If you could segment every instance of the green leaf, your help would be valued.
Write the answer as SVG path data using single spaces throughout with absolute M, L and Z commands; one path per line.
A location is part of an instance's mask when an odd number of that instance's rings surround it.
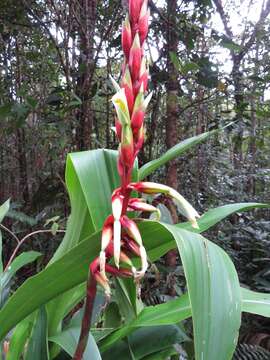
M 111 194 L 114 188 L 118 187 L 120 182 L 117 170 L 117 151 L 105 150 L 95 150 L 93 151 L 87 151 L 69 154 L 67 159 L 66 170 L 66 183 L 71 204 L 71 214 L 69 219 L 66 233 L 62 242 L 50 263 L 52 263 L 58 259 L 83 239 L 101 229 L 104 221 L 111 212 Z M 65 315 L 71 299 L 77 290 L 73 289 L 66 294 L 51 302 L 47 305 L 49 324 L 49 336 L 55 334 L 62 319 Z
M 8 104 L 1 105 L 0 108 L 0 120 L 3 120 L 4 119 L 11 114 L 12 107 L 12 103 L 6 103 Z
M 0 206 L 0 223 L 1 223 L 3 219 L 6 215 L 9 209 L 10 204 L 10 200 L 8 199 L 7 201 Z
M 25 343 L 31 332 L 32 324 L 31 320 L 28 319 L 30 318 L 26 318 L 24 322 L 19 323 L 16 327 L 13 333 L 10 341 L 9 348 L 6 360 L 20 360 L 20 356 L 23 350 Z
M 194 340 L 196 359 L 219 360 L 226 360 L 231 359 L 237 342 L 238 334 L 241 322 L 241 297 L 239 281 L 235 268 L 228 255 L 219 247 L 208 240 L 197 234 L 183 230 L 171 225 L 167 225 L 168 230 L 172 233 L 176 241 L 182 261 L 185 273 L 191 306 L 194 336 Z M 224 334 L 224 327 L 226 331 Z
M 36 275 L 26 280 L 23 284 L 9 299 L 0 312 L 0 339 L 20 321 L 30 314 L 42 305 L 57 296 L 83 282 L 87 279 L 88 269 L 89 264 L 98 255 L 100 247 L 100 231 L 84 241 L 81 242 L 64 256 Z
M 190 138 L 185 140 L 174 146 L 159 158 L 151 161 L 142 166 L 139 170 L 139 175 L 138 173 L 139 180 L 143 180 L 144 179 L 157 169 L 168 162 L 179 156 L 185 152 L 192 147 L 204 141 L 212 135 L 216 133 L 217 129 L 212 131 L 204 133 Z
M 19 269 L 20 269 L 24 266 L 34 261 L 43 254 L 40 253 L 35 251 L 28 251 L 30 252 L 25 252 L 16 257 L 6 271 L 3 272 L 0 276 L 0 308 L 3 306 L 6 301 L 9 294 L 10 284 L 10 282 L 13 277 Z
M 169 325 L 176 324 L 185 319 L 191 316 L 191 310 L 188 297 L 189 296 L 185 295 L 175 300 L 169 301 L 168 303 L 144 308 L 138 316 L 138 317 L 125 326 L 122 327 L 106 337 L 101 341 L 100 346 L 101 351 L 103 352 L 109 349 L 113 344 L 127 336 L 133 332 L 136 328 L 143 327 L 158 326 L 165 325 Z
M 78 327 L 68 327 L 67 329 L 60 333 L 54 336 L 49 338 L 50 341 L 54 342 L 59 345 L 63 349 L 71 356 L 73 356 L 75 352 L 78 342 L 80 334 L 80 327 L 76 326 Z M 102 360 L 97 346 L 95 341 L 91 333 L 90 333 L 85 351 L 82 360 Z
M 47 317 L 46 310 L 43 305 L 39 310 L 33 328 L 32 332 L 27 349 L 27 354 L 26 352 L 25 360 L 37 360 L 35 359 L 44 360 L 49 360 L 48 353 L 48 344 L 47 321 Z
M 240 52 L 242 49 L 242 47 L 227 37 L 228 36 L 223 35 L 222 38 L 222 39 L 219 45 L 221 45 L 223 47 L 236 52 Z
M 122 315 L 126 322 L 128 322 L 136 317 L 137 312 L 136 295 L 136 288 L 134 285 L 134 281 L 131 279 L 116 279 L 115 282 L 115 297 L 118 304 L 121 315 Z
M 177 224 L 177 228 L 178 227 L 194 232 L 202 233 L 212 227 L 225 218 L 236 212 L 248 211 L 257 208 L 269 208 L 270 204 L 256 203 L 236 203 L 230 204 L 225 205 L 215 208 L 209 210 L 204 214 L 198 220 L 199 229 L 195 229 L 191 226 L 189 222 Z
M 169 52 L 171 62 L 172 62 L 176 70 L 180 72 L 182 68 L 182 64 L 179 58 L 175 52 Z
M 0 229 L 0 277 L 3 271 L 3 267 L 2 254 L 2 233 Z
M 191 308 L 188 294 L 186 293 L 179 298 L 168 302 L 167 303 L 154 306 L 145 307 L 135 320 L 123 327 L 106 336 L 100 343 L 102 351 L 110 348 L 114 343 L 122 339 L 134 331 L 135 328 L 144 327 L 176 324 L 190 317 L 191 317 Z M 241 293 L 242 301 L 241 306 L 242 312 L 247 312 L 267 317 L 270 317 L 270 294 L 265 294 L 251 291 L 241 287 Z
M 242 311 L 250 313 L 267 317 L 270 317 L 270 294 L 261 293 L 252 291 L 244 288 L 242 288 Z
M 124 341 L 119 342 L 113 346 L 108 350 L 102 354 L 102 359 L 105 360 L 117 359 L 126 360 L 132 360 L 133 358 L 137 360 L 143 359 L 146 356 L 154 353 L 162 351 L 165 349 L 171 348 L 172 345 L 180 342 L 183 338 L 183 334 L 181 330 L 177 326 L 173 325 L 165 325 L 163 326 L 157 326 L 140 328 L 133 332 L 128 338 L 128 344 Z
M 69 154 L 67 159 L 66 170 L 66 183 L 71 205 L 71 214 L 69 220 L 66 234 L 50 263 L 58 259 L 79 242 L 86 237 L 101 229 L 104 221 L 111 212 L 110 200 L 112 191 L 119 185 L 119 177 L 117 171 L 117 152 L 109 150 L 101 150 L 87 151 Z
M 88 264 L 98 255 L 100 246 L 100 233 L 97 233 L 81 242 L 60 259 L 56 261 L 47 268 L 38 274 L 27 280 L 7 302 L 0 312 L 0 339 L 21 320 L 42 305 L 51 299 L 85 281 L 87 277 L 88 269 Z M 140 226 L 145 245 L 147 249 L 149 257 L 153 261 L 157 259 L 169 250 L 175 247 L 175 242 L 172 233 L 166 230 L 166 226 L 150 221 L 144 221 Z M 190 245 L 200 244 L 199 249 L 194 252 L 198 255 L 203 253 L 206 257 L 206 252 L 201 247 L 202 241 L 198 241 L 198 235 L 173 227 L 174 232 L 179 232 L 179 234 L 188 234 Z M 219 266 L 226 262 L 227 256 L 216 245 L 210 244 L 210 260 L 212 261 L 213 252 L 217 252 L 219 263 L 214 263 L 214 267 Z M 222 270 L 217 272 L 217 276 L 226 276 L 227 272 Z M 217 292 L 222 295 L 226 288 L 226 286 Z M 227 295 L 218 304 L 228 301 Z M 188 317 L 188 309 L 184 309 L 184 316 Z M 207 259 L 202 266 L 204 270 L 207 265 Z M 221 281 L 214 276 L 211 281 Z M 149 318 L 154 324 L 154 318 L 151 314 Z M 145 321 L 144 324 L 149 326 L 150 322 Z M 174 312 L 171 318 L 176 317 L 176 312 Z M 206 306 L 205 303 L 200 301 L 200 304 Z M 198 292 L 201 288 L 201 283 L 198 287 Z M 181 312 L 181 305 L 179 305 L 179 312 Z M 197 239 L 195 242 L 190 237 Z M 199 275 L 200 275 L 202 271 L 200 268 Z M 228 267 L 232 264 L 229 262 Z M 208 279 L 205 284 L 209 283 Z M 142 312 L 142 316 L 146 313 Z M 28 300 L 31 296 L 31 301 Z

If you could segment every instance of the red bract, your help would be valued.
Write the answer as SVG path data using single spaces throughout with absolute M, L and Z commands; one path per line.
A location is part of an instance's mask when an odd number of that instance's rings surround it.
M 137 135 L 139 131 L 142 126 L 144 118 L 145 113 L 141 110 L 137 110 L 132 116 L 131 121 L 131 125 L 135 136 L 136 135 Z
M 132 37 L 130 25 L 128 17 L 126 17 L 126 19 L 123 24 L 122 33 L 122 45 L 123 51 L 127 59 L 128 59 L 129 55 L 129 53 L 132 43 Z
M 129 0 L 129 14 L 132 25 L 136 24 L 137 23 L 139 18 L 142 5 L 143 0 Z
M 122 126 L 118 119 L 116 117 L 115 120 L 116 133 L 119 141 L 121 141 Z
M 130 50 L 129 58 L 129 62 L 128 62 L 132 79 L 135 82 L 138 78 L 139 80 L 141 63 L 142 55 L 142 50 L 140 44 L 139 36 L 137 32 L 134 38 L 132 46 Z
M 145 39 L 146 39 L 148 31 L 149 14 L 149 10 L 147 8 L 147 0 L 144 0 L 140 13 L 138 21 L 138 29 L 140 38 L 140 42 L 142 46 L 143 44 Z

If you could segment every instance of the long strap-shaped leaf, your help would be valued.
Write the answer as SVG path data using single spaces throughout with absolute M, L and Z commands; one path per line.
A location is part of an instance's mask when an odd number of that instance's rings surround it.
M 153 172 L 163 165 L 181 155 L 194 146 L 201 143 L 207 139 L 211 136 L 222 130 L 232 124 L 228 124 L 228 125 L 220 129 L 214 130 L 200 134 L 184 140 L 174 146 L 161 156 L 157 159 L 152 160 L 141 167 L 139 171 L 139 180 L 143 180 Z
M 166 226 L 173 235 L 176 241 L 184 268 L 190 300 L 193 324 L 195 350 L 196 360 L 227 360 L 231 359 L 236 345 L 241 321 L 241 297 L 239 281 L 236 271 L 232 262 L 228 256 L 221 248 L 199 235 L 184 230 L 178 229 L 174 226 Z
M 255 203 L 249 202 L 251 203 L 238 203 L 228 204 L 211 209 L 206 212 L 197 220 L 199 227 L 198 229 L 193 228 L 190 223 L 191 222 L 186 222 L 177 224 L 178 227 L 184 229 L 194 232 L 201 233 L 207 230 L 215 225 L 227 217 L 234 213 L 239 212 L 247 211 L 261 208 L 261 209 L 270 207 L 270 204 Z
M 145 327 L 176 324 L 190 317 L 191 317 L 191 306 L 187 292 L 179 298 L 160 305 L 150 306 L 143 309 L 137 318 L 125 326 L 113 332 L 107 334 L 104 332 L 107 330 L 97 329 L 98 334 L 105 333 L 101 338 L 99 344 L 101 351 L 107 351 L 113 344 L 127 336 L 137 328 L 141 327 Z M 266 294 L 255 292 L 241 287 L 241 306 L 242 312 L 247 312 L 267 317 L 270 317 L 270 294 Z
M 117 151 L 101 149 L 102 150 L 87 151 L 69 154 L 67 159 L 66 172 L 66 182 L 71 204 L 71 215 L 68 224 L 66 234 L 51 263 L 62 256 L 84 238 L 101 229 L 104 220 L 111 213 L 110 199 L 113 189 L 119 185 L 119 178 L 116 166 Z M 49 335 L 54 334 L 58 328 L 60 322 L 73 303 L 73 298 L 78 293 L 78 297 L 83 293 L 81 289 L 74 289 L 48 304 L 47 308 L 48 312 Z

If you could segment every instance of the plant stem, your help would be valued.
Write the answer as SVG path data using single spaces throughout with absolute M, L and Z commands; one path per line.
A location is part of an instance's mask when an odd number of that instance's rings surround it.
M 38 230 L 33 232 L 29 234 L 28 234 L 17 243 L 17 245 L 14 250 L 5 267 L 5 270 L 3 271 L 6 271 L 15 257 L 22 244 L 29 238 L 34 235 L 41 233 L 52 233 L 52 231 L 50 230 Z M 56 230 L 57 233 L 64 233 L 67 231 L 63 230 Z M 4 229 L 7 230 L 7 229 L 8 228 Z
M 90 270 L 89 269 L 87 284 L 87 292 L 86 301 L 83 318 L 82 321 L 81 331 L 79 340 L 75 353 L 73 357 L 73 360 L 81 360 L 87 344 L 91 324 L 92 314 L 94 304 L 95 296 L 96 298 L 97 284 L 95 279 L 92 275 Z

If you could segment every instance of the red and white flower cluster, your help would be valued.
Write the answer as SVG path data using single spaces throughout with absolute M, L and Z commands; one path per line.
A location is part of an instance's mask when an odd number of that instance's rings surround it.
M 100 256 L 94 260 L 90 267 L 91 273 L 95 279 L 105 290 L 106 295 L 110 296 L 110 285 L 106 274 L 109 273 L 115 276 L 132 276 L 136 279 L 140 279 L 148 268 L 147 256 L 136 220 L 128 217 L 127 212 L 154 212 L 159 220 L 159 210 L 141 198 L 130 198 L 132 191 L 143 194 L 155 194 L 162 193 L 176 201 L 179 209 L 191 222 L 193 226 L 197 226 L 196 218 L 199 216 L 195 209 L 175 190 L 165 185 L 147 182 L 132 183 L 131 177 L 135 159 L 144 142 L 144 118 L 151 95 L 146 96 L 148 81 L 148 71 L 144 54 L 143 47 L 148 31 L 149 12 L 147 0 L 129 0 L 129 10 L 122 28 L 122 46 L 125 58 L 122 68 L 122 77 L 120 86 L 112 79 L 117 92 L 112 99 L 116 112 L 116 132 L 120 143 L 119 147 L 118 170 L 121 180 L 121 186 L 113 191 L 112 198 L 112 213 L 105 221 L 102 232 Z M 130 257 L 137 256 L 141 258 L 141 266 L 139 270 L 134 267 Z M 114 261 L 113 265 L 107 263 L 112 257 Z

